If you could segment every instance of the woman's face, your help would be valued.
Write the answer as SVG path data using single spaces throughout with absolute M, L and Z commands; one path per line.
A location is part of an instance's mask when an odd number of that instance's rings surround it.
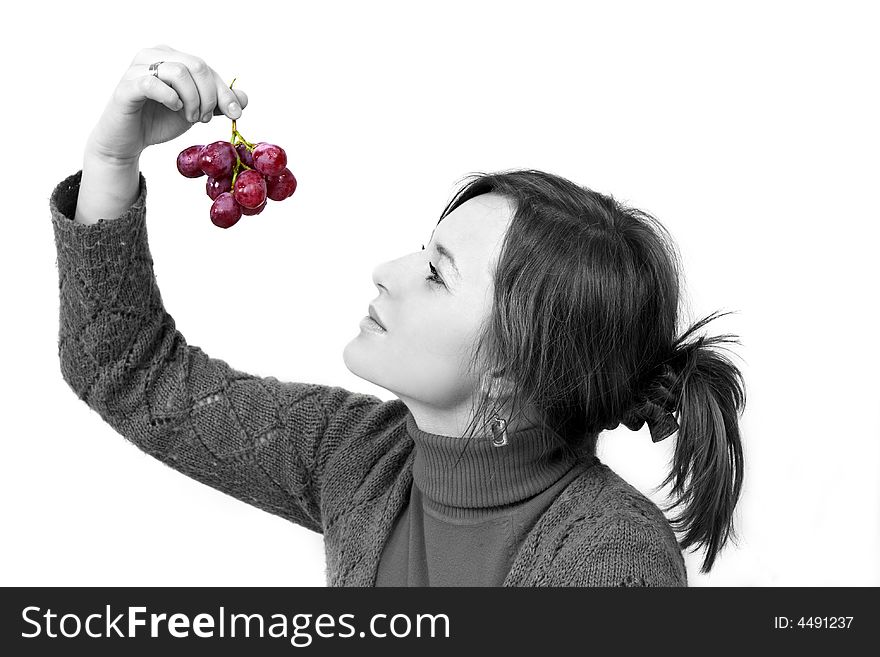
M 490 193 L 471 198 L 451 212 L 438 224 L 425 248 L 380 265 L 373 271 L 373 280 L 380 293 L 372 303 L 386 331 L 379 333 L 364 329 L 344 347 L 343 358 L 347 368 L 356 375 L 396 394 L 408 407 L 422 430 L 451 434 L 466 425 L 473 397 L 480 390 L 482 372 L 475 376 L 467 374 L 467 360 L 482 322 L 487 318 L 492 302 L 492 271 L 513 210 L 504 196 Z M 432 275 L 429 262 L 437 272 L 436 280 L 425 280 Z M 444 247 L 450 257 L 442 254 Z

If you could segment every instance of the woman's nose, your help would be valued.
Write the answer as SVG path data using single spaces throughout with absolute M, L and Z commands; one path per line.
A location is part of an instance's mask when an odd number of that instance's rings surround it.
M 398 277 L 400 275 L 394 272 L 399 270 L 393 265 L 393 261 L 388 261 L 381 264 L 374 268 L 372 274 L 372 279 L 373 283 L 379 291 L 390 295 L 392 290 L 399 287 Z
M 376 266 L 372 272 L 372 281 L 377 288 L 384 289 L 390 293 L 393 289 L 402 287 L 409 279 L 413 278 L 415 266 L 411 255 L 384 262 Z
M 372 272 L 372 281 L 375 286 L 380 289 L 385 288 L 387 289 L 388 271 L 388 263 L 386 262 L 375 267 Z

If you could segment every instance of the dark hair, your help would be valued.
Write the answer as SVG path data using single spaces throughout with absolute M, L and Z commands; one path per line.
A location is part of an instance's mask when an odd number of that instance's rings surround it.
M 494 273 L 493 307 L 474 344 L 469 364 L 473 371 L 504 375 L 515 385 L 507 400 L 514 418 L 525 408 L 541 408 L 543 426 L 562 438 L 563 448 L 575 454 L 594 454 L 599 433 L 623 423 L 631 428 L 678 416 L 677 434 L 673 467 L 659 489 L 675 480 L 671 493 L 677 500 L 663 511 L 683 506 L 682 514 L 668 521 L 676 531 L 685 532 L 680 548 L 704 545 L 707 552 L 700 572 L 707 573 L 729 538 L 736 539 L 732 515 L 742 487 L 743 461 L 738 415 L 745 405 L 745 388 L 741 372 L 723 353 L 710 348 L 738 341 L 737 336 L 694 337 L 696 332 L 721 314 L 711 313 L 676 338 L 679 316 L 681 266 L 675 243 L 660 222 L 649 214 L 559 176 L 534 169 L 470 174 L 443 211 L 439 221 L 468 199 L 491 192 L 504 196 L 513 205 L 513 216 L 504 237 Z M 490 378 L 488 388 L 474 405 L 467 436 L 496 412 L 499 399 Z

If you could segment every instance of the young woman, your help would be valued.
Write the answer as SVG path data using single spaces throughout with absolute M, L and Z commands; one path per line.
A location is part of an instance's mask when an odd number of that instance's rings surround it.
M 678 336 L 679 266 L 672 239 L 653 217 L 555 175 L 530 169 L 472 176 L 445 208 L 427 246 L 377 267 L 372 278 L 379 292 L 359 333 L 343 350 L 350 371 L 396 394 L 392 402 L 337 387 L 250 376 L 188 344 L 163 306 L 153 271 L 145 224 L 146 182 L 137 165 L 145 147 L 181 136 L 195 121 L 222 114 L 236 120 L 248 101 L 242 90 L 232 91 L 204 60 L 162 45 L 138 52 L 88 139 L 82 170 L 58 184 L 50 199 L 60 278 L 59 354 L 64 378 L 81 399 L 137 447 L 192 478 L 325 536 L 328 584 L 338 586 L 506 585 L 511 586 L 687 586 L 682 549 L 704 546 L 703 572 L 707 572 L 733 533 L 733 513 L 742 485 L 743 462 L 738 417 L 746 401 L 741 373 L 717 348 L 734 336 L 695 337 L 715 313 Z M 596 457 L 599 432 L 622 424 L 636 431 L 646 423 L 655 442 L 676 434 L 674 464 L 666 480 L 683 511 L 673 520 Z

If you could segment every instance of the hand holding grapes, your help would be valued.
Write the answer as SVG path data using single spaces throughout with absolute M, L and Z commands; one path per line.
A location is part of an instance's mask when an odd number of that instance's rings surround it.
M 188 147 L 178 155 L 177 168 L 184 176 L 194 178 L 207 175 L 206 193 L 214 202 L 210 210 L 211 221 L 221 228 L 230 228 L 244 215 L 257 215 L 265 208 L 268 199 L 280 201 L 291 196 L 296 188 L 296 179 L 287 167 L 287 155 L 280 146 L 264 142 L 250 143 L 236 130 L 236 121 L 249 101 L 246 94 L 229 86 L 202 59 L 163 45 L 139 51 L 118 84 L 100 119 L 88 139 L 85 162 L 94 162 L 91 167 L 84 166 L 80 197 L 90 201 L 100 192 L 113 208 L 118 204 L 112 190 L 83 194 L 84 186 L 91 192 L 97 188 L 86 184 L 86 174 L 98 170 L 106 173 L 107 167 L 120 167 L 108 175 L 115 179 L 120 176 L 128 184 L 120 185 L 129 190 L 136 184 L 137 160 L 148 146 L 172 140 L 185 132 L 197 121 L 207 122 L 215 115 L 225 115 L 232 119 L 232 140 Z M 77 219 L 91 224 L 94 220 L 93 212 L 85 212 L 78 206 Z
M 112 161 L 123 162 L 136 160 L 148 146 L 172 140 L 185 132 L 196 122 L 222 114 L 232 119 L 241 118 L 241 108 L 247 107 L 248 97 L 243 91 L 230 89 L 215 71 L 199 58 L 166 46 L 159 46 L 139 51 L 118 84 L 101 117 L 89 137 L 88 150 L 97 156 Z M 148 71 L 151 63 L 162 61 L 154 75 Z

